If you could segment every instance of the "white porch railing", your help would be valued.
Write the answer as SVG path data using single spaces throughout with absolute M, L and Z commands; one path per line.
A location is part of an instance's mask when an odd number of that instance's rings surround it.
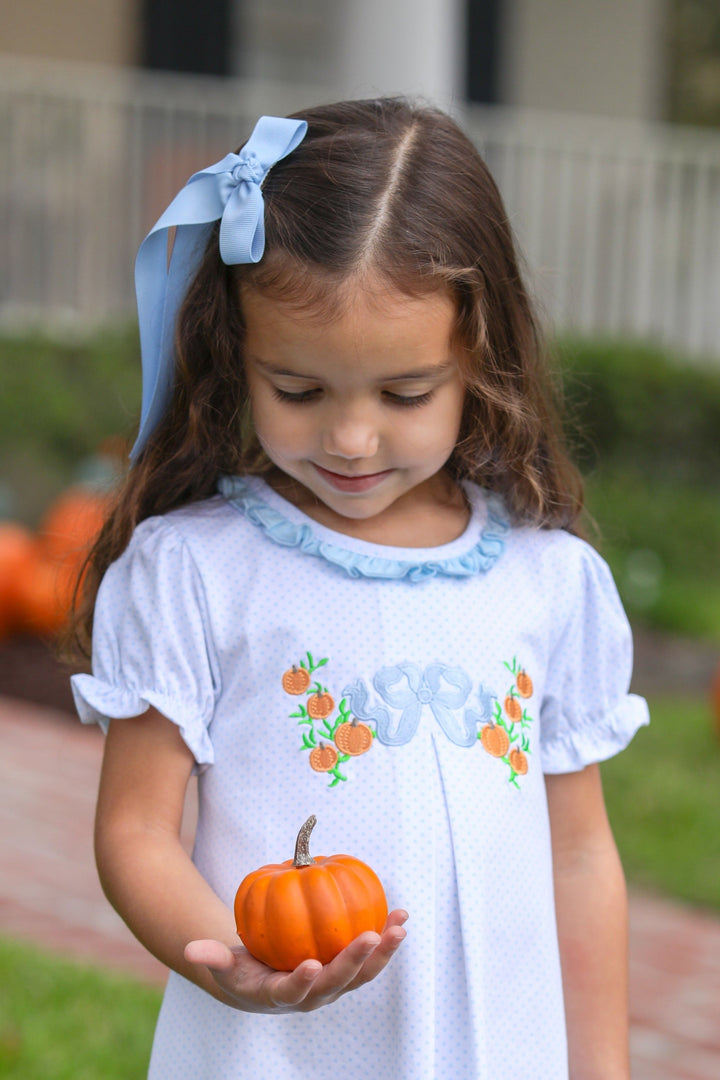
M 333 96 L 327 89 L 153 75 L 133 71 L 67 67 L 0 57 L 0 328 L 23 324 L 91 326 L 133 315 L 132 267 L 138 242 L 188 175 L 238 146 L 260 113 L 284 113 Z M 483 153 L 501 189 L 528 264 L 532 284 L 549 318 L 560 328 L 587 333 L 653 339 L 691 355 L 720 356 L 720 133 L 606 121 L 585 117 L 472 108 L 458 116 Z

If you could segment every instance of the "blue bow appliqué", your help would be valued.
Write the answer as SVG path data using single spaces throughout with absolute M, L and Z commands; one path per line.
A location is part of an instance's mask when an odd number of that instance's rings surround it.
M 142 411 L 139 434 L 130 456 L 135 459 L 164 413 L 171 395 L 174 378 L 174 327 L 180 304 L 196 271 L 214 222 L 220 220 L 220 256 L 227 265 L 258 262 L 263 255 L 265 244 L 264 207 L 261 184 L 271 167 L 294 150 L 306 135 L 306 121 L 264 116 L 258 121 L 248 141 L 238 154 L 231 153 L 215 164 L 194 174 L 176 196 L 142 242 L 136 259 L 135 276 L 143 371 Z M 166 264 L 169 228 L 176 229 L 170 264 Z
M 476 725 L 457 713 L 465 703 L 471 690 L 471 679 L 462 669 L 448 667 L 440 663 L 430 664 L 423 670 L 413 664 L 406 662 L 381 669 L 373 680 L 374 687 L 393 713 L 383 706 L 370 704 L 368 691 L 361 679 L 343 690 L 343 695 L 347 697 L 353 714 L 359 719 L 374 721 L 379 741 L 391 747 L 408 743 L 416 733 L 423 708 L 427 706 L 448 738 L 458 746 L 470 747 L 476 739 Z

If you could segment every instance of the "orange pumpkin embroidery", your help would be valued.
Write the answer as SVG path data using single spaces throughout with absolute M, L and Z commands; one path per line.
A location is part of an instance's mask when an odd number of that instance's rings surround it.
M 517 693 L 523 698 L 528 698 L 532 696 L 533 692 L 533 683 L 531 678 L 524 670 L 520 670 L 517 675 L 516 680 L 516 685 Z
M 493 757 L 501 758 L 507 753 L 510 743 L 509 737 L 506 731 L 501 727 L 494 723 L 489 723 L 483 727 L 480 737 L 483 748 Z
M 368 751 L 373 743 L 373 735 L 371 729 L 365 724 L 353 717 L 353 721 L 341 723 L 334 735 L 335 744 L 341 752 L 353 756 L 358 756 Z
M 326 719 L 332 712 L 335 706 L 334 698 L 326 690 L 318 690 L 318 692 L 310 696 L 307 701 L 307 709 L 308 715 L 314 719 Z
M 326 743 L 320 742 L 318 746 L 310 752 L 309 759 L 310 764 L 313 770 L 317 772 L 328 772 L 335 766 L 338 760 L 338 754 L 335 748 L 331 745 Z
M 311 680 L 310 674 L 306 668 L 293 665 L 291 669 L 287 670 L 282 677 L 282 685 L 284 690 L 288 693 L 294 695 L 301 695 L 309 688 Z
M 505 711 L 509 719 L 514 723 L 520 722 L 522 720 L 523 712 L 522 706 L 515 696 L 511 693 L 505 697 L 504 704 Z
M 528 760 L 526 754 L 518 748 L 514 748 L 509 755 L 509 764 L 517 775 L 525 775 L 528 771 Z

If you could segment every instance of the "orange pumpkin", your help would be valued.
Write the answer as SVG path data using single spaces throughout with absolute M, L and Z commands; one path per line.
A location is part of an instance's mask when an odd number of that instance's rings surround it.
M 49 558 L 60 562 L 71 557 L 78 565 L 84 557 L 106 519 L 110 508 L 110 498 L 108 494 L 88 487 L 77 485 L 66 490 L 52 504 L 40 524 L 39 537 L 43 552 Z
M 319 772 L 326 772 L 332 769 L 338 761 L 338 754 L 334 747 L 321 741 L 310 753 L 309 760 L 312 769 Z
M 31 578 L 37 558 L 37 543 L 31 532 L 20 524 L 10 522 L 0 523 L 0 637 L 4 637 L 21 627 L 21 589 L 23 583 Z
M 293 665 L 292 668 L 287 670 L 282 677 L 282 685 L 284 690 L 288 693 L 294 695 L 300 695 L 306 691 L 310 684 L 310 675 L 307 669 Z
M 518 748 L 514 748 L 509 755 L 509 763 L 516 774 L 521 775 L 527 774 L 528 770 L 528 762 L 526 754 Z
M 356 858 L 341 854 L 313 859 L 309 853 L 309 836 L 316 823 L 314 814 L 305 822 L 298 835 L 294 859 L 264 866 L 245 877 L 237 891 L 234 908 L 238 933 L 244 945 L 255 958 L 276 970 L 292 971 L 305 959 L 316 959 L 325 965 L 360 934 L 366 931 L 382 932 L 387 918 L 387 904 L 382 884 L 372 869 Z
M 18 583 L 18 591 L 21 627 L 25 630 L 43 637 L 51 637 L 59 631 L 67 620 L 71 608 L 76 576 L 75 568 L 69 561 L 58 563 L 40 555 L 36 560 L 31 573 Z
M 491 722 L 483 727 L 481 733 L 481 742 L 483 747 L 491 756 L 499 758 L 503 757 L 508 751 L 510 743 L 507 732 L 501 727 Z
M 718 663 L 711 682 L 710 693 L 712 713 L 716 733 L 720 738 L 720 663 Z
M 330 716 L 334 708 L 335 703 L 333 697 L 326 691 L 321 691 L 310 696 L 307 701 L 307 711 L 310 717 L 314 719 L 324 719 Z
M 366 752 L 372 747 L 373 741 L 372 730 L 365 724 L 353 717 L 352 721 L 347 721 L 340 725 L 334 735 L 335 744 L 341 752 L 353 756 L 359 756 Z
M 508 694 L 505 699 L 504 704 L 505 711 L 509 719 L 514 723 L 519 722 L 522 718 L 522 707 L 519 701 L 512 694 Z
M 522 669 L 518 674 L 516 680 L 516 686 L 518 694 L 524 698 L 528 698 L 532 696 L 533 692 L 533 683 L 531 677 Z

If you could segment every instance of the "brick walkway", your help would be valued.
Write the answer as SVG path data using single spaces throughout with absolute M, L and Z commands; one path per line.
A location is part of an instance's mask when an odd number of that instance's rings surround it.
M 72 721 L 66 714 L 13 699 L 0 697 L 0 931 L 86 960 L 126 970 L 160 984 L 166 975 L 163 967 L 143 950 L 105 901 L 96 877 L 92 854 L 92 824 L 102 743 L 100 732 Z M 661 900 L 634 895 L 631 899 L 631 1001 L 633 1080 L 718 1080 L 720 1076 L 720 918 Z M 188 843 L 192 832 L 193 806 L 190 800 L 184 837 Z

